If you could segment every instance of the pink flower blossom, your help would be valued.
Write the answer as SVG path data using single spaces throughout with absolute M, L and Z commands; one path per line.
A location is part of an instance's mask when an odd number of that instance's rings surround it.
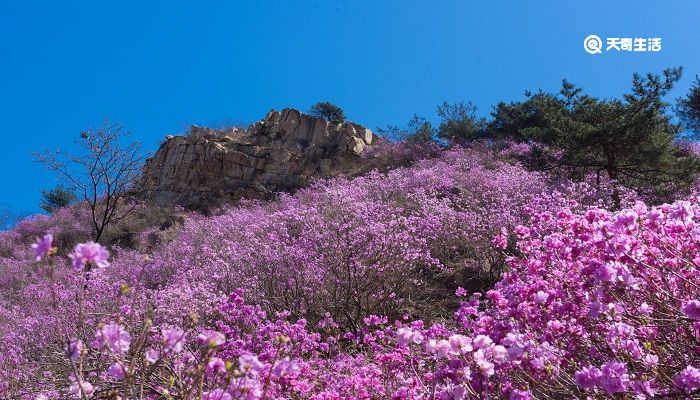
M 684 314 L 688 317 L 692 319 L 700 320 L 700 300 L 690 300 L 683 305 L 682 310 Z
M 198 335 L 198 339 L 205 343 L 210 347 L 217 347 L 225 343 L 225 335 L 217 331 L 209 330 Z
M 115 323 L 111 323 L 101 327 L 96 333 L 97 342 L 99 346 L 105 346 L 113 352 L 119 354 L 123 354 L 129 350 L 131 341 L 131 335 L 120 325 Z
M 588 366 L 576 372 L 575 373 L 575 383 L 580 387 L 584 389 L 590 390 L 595 388 L 598 384 L 598 380 L 603 376 L 602 371 L 598 368 L 592 366 Z
M 292 360 L 287 356 L 280 360 L 276 361 L 271 371 L 272 375 L 280 378 L 287 375 L 295 376 L 295 375 L 299 374 L 300 370 L 297 360 Z
M 108 262 L 109 252 L 104 247 L 97 243 L 93 242 L 88 242 L 86 243 L 81 243 L 75 246 L 73 253 L 68 256 L 72 259 L 73 266 L 76 271 L 82 270 L 87 266 L 95 266 L 99 268 L 107 267 L 111 264 Z
M 42 238 L 37 240 L 38 241 L 31 245 L 31 248 L 34 249 L 36 257 L 36 262 L 41 261 L 42 258 L 47 255 L 52 251 L 53 247 L 53 234 L 45 234 Z
M 92 384 L 86 381 L 84 381 L 79 384 L 77 382 L 72 384 L 69 388 L 69 393 L 78 399 L 82 398 L 82 394 L 88 397 L 91 397 L 95 390 Z
M 126 375 L 126 370 L 124 366 L 124 365 L 119 362 L 115 362 L 109 367 L 107 371 L 109 375 L 120 381 L 124 379 Z
M 541 290 L 539 291 L 533 295 L 533 299 L 535 303 L 541 304 L 546 303 L 549 297 L 549 294 Z
M 218 374 L 226 374 L 226 366 L 224 362 L 221 358 L 217 357 L 213 357 L 207 362 L 206 371 L 207 376 L 210 376 Z
M 82 341 L 78 339 L 79 340 L 72 340 L 66 347 L 65 351 L 69 358 L 74 361 L 77 361 L 80 357 L 84 350 L 84 346 Z
M 172 328 L 168 329 L 164 328 L 161 332 L 165 352 L 169 352 L 178 353 L 182 351 L 185 341 L 185 332 L 178 328 Z
M 232 400 L 232 396 L 221 388 L 210 391 L 204 392 L 202 396 L 202 400 Z
M 700 388 L 700 369 L 696 368 L 692 366 L 688 365 L 685 369 L 678 373 L 673 379 L 674 384 L 679 387 L 683 389 L 688 394 L 695 391 Z
M 239 366 L 242 371 L 249 373 L 256 374 L 261 371 L 264 365 L 259 361 L 257 356 L 248 354 L 249 355 L 243 355 L 239 357 Z
M 627 371 L 627 367 L 625 363 L 612 361 L 605 364 L 601 369 L 602 375 L 598 380 L 598 385 L 609 394 L 620 393 L 625 392 L 630 384 L 630 380 Z

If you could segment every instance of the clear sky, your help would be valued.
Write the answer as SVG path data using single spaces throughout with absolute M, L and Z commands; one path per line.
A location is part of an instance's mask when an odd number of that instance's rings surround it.
M 590 94 L 606 97 L 618 96 L 629 88 L 632 72 L 661 72 L 664 67 L 683 66 L 686 74 L 672 97 L 685 93 L 700 69 L 700 1 L 409 1 L 125 1 L 5 1 L 0 2 L 0 175 L 0 203 L 17 213 L 38 212 L 39 190 L 55 186 L 57 180 L 32 161 L 32 152 L 46 148 L 70 148 L 82 130 L 99 125 L 105 116 L 123 123 L 153 152 L 166 134 L 181 133 L 191 124 L 216 125 L 228 120 L 254 122 L 272 108 L 295 107 L 304 110 L 317 101 L 328 100 L 342 106 L 350 119 L 372 128 L 389 124 L 404 124 L 414 112 L 434 120 L 437 103 L 472 100 L 485 116 L 499 100 L 519 100 L 525 90 L 557 90 L 563 77 L 581 86 Z M 612 53 L 590 55 L 583 50 L 583 39 L 590 34 L 606 37 L 662 37 L 661 53 Z

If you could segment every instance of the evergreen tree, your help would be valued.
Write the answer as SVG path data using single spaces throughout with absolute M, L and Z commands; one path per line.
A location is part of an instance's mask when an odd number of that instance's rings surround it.
M 333 104 L 329 102 L 319 102 L 311 107 L 308 112 L 309 115 L 319 118 L 323 118 L 332 123 L 340 123 L 345 121 L 346 119 L 344 112 L 340 107 Z
M 696 80 L 690 90 L 686 97 L 680 98 L 677 101 L 677 105 L 676 110 L 683 124 L 688 130 L 693 131 L 696 135 L 700 135 L 700 78 L 696 76 Z
M 51 190 L 42 190 L 42 197 L 40 203 L 40 207 L 45 211 L 49 213 L 53 213 L 59 209 L 70 205 L 76 198 L 75 194 L 62 186 L 58 186 Z
M 480 137 L 486 124 L 484 119 L 476 116 L 477 107 L 470 102 L 465 103 L 461 102 L 452 104 L 445 102 L 437 107 L 437 115 L 441 118 L 441 122 L 438 128 L 438 136 L 441 138 L 451 142 L 457 142 L 473 140 Z
M 581 89 L 564 80 L 560 94 L 553 94 L 540 92 L 534 95 L 527 93 L 527 100 L 508 104 L 502 103 L 495 108 L 489 130 L 493 136 L 509 137 L 519 141 L 530 141 L 540 143 L 548 147 L 550 151 L 540 152 L 541 158 L 536 163 L 540 168 L 565 170 L 572 178 L 580 178 L 590 173 L 604 173 L 610 178 L 650 196 L 657 201 L 668 200 L 673 193 L 688 188 L 695 180 L 700 169 L 698 161 L 675 143 L 681 128 L 665 113 L 669 105 L 662 100 L 680 78 L 681 68 L 666 69 L 662 76 L 648 74 L 644 77 L 634 74 L 631 92 L 624 95 L 622 99 L 599 99 L 582 93 Z M 616 193 L 614 200 L 619 203 L 619 197 Z

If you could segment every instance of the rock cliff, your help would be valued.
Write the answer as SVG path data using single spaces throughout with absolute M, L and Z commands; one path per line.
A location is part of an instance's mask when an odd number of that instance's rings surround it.
M 142 184 L 147 196 L 161 205 L 180 205 L 186 208 L 204 210 L 243 198 L 267 198 L 275 192 L 290 191 L 303 186 L 315 178 L 350 173 L 359 163 L 361 154 L 374 139 L 372 131 L 352 122 L 333 124 L 319 118 L 315 118 L 293 109 L 285 109 L 280 112 L 271 110 L 264 119 L 252 125 L 246 130 L 238 128 L 218 130 L 193 126 L 188 134 L 183 136 L 168 136 L 159 149 L 145 164 Z

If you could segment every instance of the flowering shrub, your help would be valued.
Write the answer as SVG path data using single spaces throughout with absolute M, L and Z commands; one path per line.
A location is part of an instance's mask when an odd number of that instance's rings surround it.
M 623 193 L 625 210 L 609 212 L 611 184 L 554 182 L 483 149 L 452 149 L 407 168 L 355 178 L 324 181 L 272 203 L 248 203 L 211 217 L 190 217 L 177 240 L 154 249 L 150 255 L 88 243 L 62 242 L 59 225 L 51 219 L 30 221 L 0 238 L 8 250 L 0 261 L 0 392 L 3 398 L 177 398 L 181 399 L 338 398 L 454 399 L 477 398 L 588 398 L 626 394 L 638 398 L 695 396 L 700 389 L 700 291 L 697 286 L 700 257 L 700 205 L 696 198 L 655 207 L 633 202 L 634 193 Z M 468 276 L 481 276 L 496 286 L 467 288 Z M 23 241 L 30 233 L 37 242 Z

